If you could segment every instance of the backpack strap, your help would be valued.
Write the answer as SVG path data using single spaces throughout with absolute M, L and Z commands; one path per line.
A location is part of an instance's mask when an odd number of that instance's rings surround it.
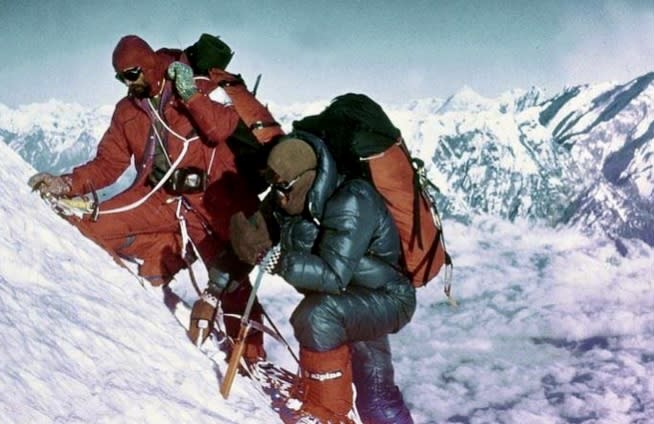
M 411 250 L 417 241 L 419 249 L 423 249 L 423 244 L 421 226 L 420 203 L 422 196 L 421 180 L 420 179 L 419 171 L 425 164 L 420 160 L 412 157 L 403 139 L 400 137 L 397 142 L 400 146 L 407 159 L 411 164 L 414 170 L 413 189 L 413 221 L 411 237 L 409 247 L 410 245 Z
M 248 90 L 243 79 L 240 74 L 231 74 L 223 70 L 217 69 L 212 69 L 209 73 L 210 78 L 214 81 L 216 81 L 218 86 L 222 88 L 231 100 L 233 106 L 240 118 L 256 138 L 260 144 L 265 144 L 283 135 L 284 131 L 281 129 L 281 125 L 275 120 L 269 110 L 257 100 L 253 93 Z
M 428 186 L 437 192 L 441 191 L 432 181 L 427 178 L 424 163 L 421 159 L 412 157 L 403 139 L 400 139 L 402 149 L 414 168 L 414 208 L 413 225 L 411 237 L 410 247 L 414 246 L 417 239 L 419 249 L 423 247 L 422 233 L 421 228 L 420 201 L 424 199 L 432 209 L 433 219 L 437 220 L 436 225 L 438 229 L 438 237 L 434 238 L 427 254 L 423 260 L 430 260 L 426 265 L 422 280 L 427 280 L 429 271 L 435 259 L 439 244 L 444 251 L 444 261 L 449 277 L 446 276 L 446 294 L 451 302 L 453 299 L 448 292 L 450 289 L 451 270 L 453 266 L 452 260 L 447 250 L 444 235 L 443 228 L 435 201 L 427 189 Z M 423 266 L 423 261 L 419 266 Z

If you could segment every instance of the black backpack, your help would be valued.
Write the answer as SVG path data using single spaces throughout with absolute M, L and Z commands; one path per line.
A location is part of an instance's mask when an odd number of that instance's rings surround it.
M 250 128 L 241 119 L 234 133 L 228 138 L 227 143 L 234 154 L 239 173 L 245 177 L 251 187 L 259 193 L 265 190 L 267 186 L 261 171 L 265 166 L 267 156 L 272 146 L 267 144 L 261 144 L 257 139 Z M 198 41 L 184 50 L 195 75 L 208 76 L 210 70 L 215 68 L 225 70 L 235 53 L 220 37 L 204 33 Z
M 434 187 L 427 178 L 423 162 L 411 156 L 399 130 L 393 124 L 381 106 L 365 95 L 349 93 L 335 98 L 321 114 L 306 117 L 293 123 L 294 130 L 308 132 L 322 139 L 334 157 L 340 173 L 351 178 L 361 177 L 370 181 L 383 198 L 397 226 L 402 245 L 403 267 L 413 284 L 418 287 L 424 285 L 436 276 L 444 264 L 450 272 L 452 262 L 446 250 L 441 223 L 434 199 L 427 187 Z M 449 280 L 449 271 L 446 275 L 446 285 Z
M 210 69 L 215 68 L 225 70 L 233 57 L 234 53 L 228 45 L 217 36 L 204 33 L 196 43 L 183 50 L 189 60 L 190 64 L 194 71 L 195 75 L 208 75 Z
M 335 98 L 325 110 L 317 115 L 309 116 L 293 123 L 293 129 L 309 132 L 324 140 L 336 160 L 339 172 L 352 177 L 361 176 L 367 176 L 367 171 L 363 163 L 358 159 L 369 157 L 384 151 L 397 142 L 401 136 L 401 132 L 392 123 L 381 107 L 370 98 L 362 94 L 348 93 Z

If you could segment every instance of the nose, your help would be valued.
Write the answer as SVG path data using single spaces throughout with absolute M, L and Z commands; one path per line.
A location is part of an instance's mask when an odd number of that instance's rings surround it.
M 288 202 L 288 196 L 283 193 L 276 191 L 276 198 L 277 204 L 283 208 Z

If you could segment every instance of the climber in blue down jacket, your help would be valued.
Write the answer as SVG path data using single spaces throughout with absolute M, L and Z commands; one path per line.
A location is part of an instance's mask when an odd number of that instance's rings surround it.
M 400 242 L 396 227 L 381 197 L 370 183 L 362 179 L 345 179 L 337 173 L 334 160 L 322 141 L 307 133 L 297 132 L 288 136 L 273 148 L 268 158 L 268 179 L 272 188 L 264 204 L 270 206 L 268 214 L 265 208 L 249 219 L 240 213 L 232 217 L 230 227 L 234 249 L 241 259 L 254 264 L 262 254 L 262 250 L 279 240 L 282 255 L 275 271 L 305 296 L 290 317 L 300 348 L 301 383 L 304 388 L 305 398 L 296 422 L 352 423 L 348 416 L 353 404 L 352 382 L 356 388 L 356 406 L 364 424 L 413 423 L 411 415 L 395 382 L 388 334 L 397 332 L 410 321 L 416 306 L 415 289 L 399 268 Z

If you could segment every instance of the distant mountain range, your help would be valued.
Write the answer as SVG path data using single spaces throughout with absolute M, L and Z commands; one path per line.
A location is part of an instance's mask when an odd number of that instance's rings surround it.
M 432 163 L 431 175 L 446 195 L 445 209 L 450 215 L 463 216 L 481 212 L 499 215 L 511 220 L 518 217 L 547 222 L 553 225 L 577 225 L 586 229 L 603 231 L 618 242 L 620 237 L 638 238 L 654 246 L 654 71 L 624 84 L 609 83 L 571 87 L 550 98 L 544 98 L 540 90 L 514 91 L 490 101 L 465 88 L 440 104 L 430 100 L 412 103 L 403 109 L 392 112 L 393 118 L 420 157 Z
M 440 189 L 439 205 L 444 216 L 465 221 L 475 214 L 492 214 L 511 220 L 522 218 L 551 225 L 576 225 L 586 230 L 605 232 L 624 253 L 620 238 L 637 238 L 654 247 L 654 71 L 626 83 L 607 83 L 569 87 L 549 98 L 538 88 L 510 91 L 494 99 L 484 98 L 467 86 L 445 100 L 430 98 L 415 100 L 403 105 L 383 105 L 415 154 L 427 163 L 429 175 Z M 0 138 L 37 169 L 58 173 L 64 172 L 92 157 L 96 144 L 109 123 L 113 106 L 89 109 L 52 100 L 48 103 L 27 105 L 13 110 L 0 104 Z M 292 121 L 306 115 L 320 112 L 327 104 L 327 100 L 309 104 L 269 105 L 274 115 L 289 129 Z

